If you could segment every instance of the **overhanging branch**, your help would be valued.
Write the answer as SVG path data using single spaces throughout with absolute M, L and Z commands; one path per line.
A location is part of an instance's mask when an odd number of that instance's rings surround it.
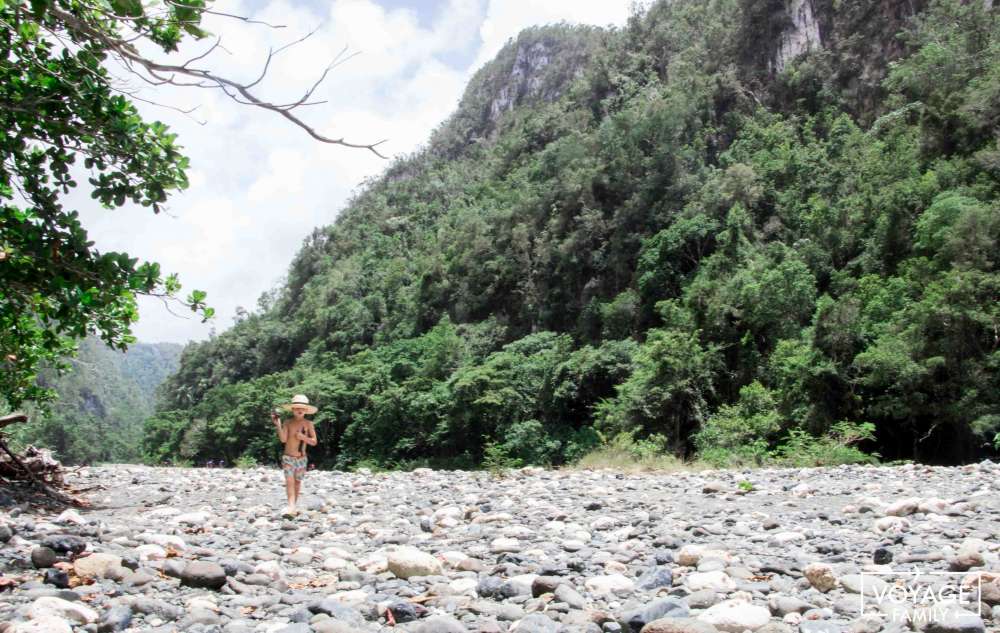
M 357 149 L 366 149 L 382 159 L 388 158 L 376 149 L 384 143 L 385 139 L 372 143 L 359 143 L 348 141 L 343 137 L 334 138 L 321 133 L 303 120 L 294 112 L 296 108 L 317 103 L 308 99 L 334 68 L 354 56 L 345 56 L 347 49 L 343 49 L 324 70 L 316 82 L 295 102 L 279 104 L 258 97 L 252 90 L 264 77 L 274 56 L 311 36 L 315 30 L 303 37 L 276 50 L 269 51 L 262 75 L 250 83 L 244 83 L 225 77 L 205 68 L 193 67 L 189 65 L 203 58 L 220 45 L 218 40 L 207 52 L 179 64 L 171 64 L 155 61 L 142 55 L 130 43 L 92 25 L 80 17 L 56 7 L 51 7 L 49 11 L 71 29 L 84 36 L 98 41 L 119 58 L 125 67 L 149 83 L 156 85 L 171 85 L 219 89 L 235 102 L 256 107 L 276 113 L 303 130 L 311 137 L 320 142 Z M 185 77 L 196 81 L 181 81 L 179 77 Z

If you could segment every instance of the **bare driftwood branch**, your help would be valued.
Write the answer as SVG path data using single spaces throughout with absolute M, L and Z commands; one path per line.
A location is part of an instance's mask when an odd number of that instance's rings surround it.
M 58 484 L 62 483 L 62 466 L 53 460 L 53 465 L 48 464 L 44 459 L 26 463 L 9 449 L 3 437 L 0 433 L 0 450 L 7 455 L 8 459 L 0 461 L 0 473 L 6 480 L 17 480 L 22 478 L 17 473 L 24 473 L 24 480 L 29 481 L 37 487 L 46 495 L 62 503 L 73 505 L 83 505 L 80 501 L 56 489 L 42 478 L 46 472 L 53 476 Z
M 0 417 L 0 428 L 4 427 L 10 424 L 20 422 L 26 422 L 28 418 L 26 414 L 19 412 L 15 412 L 17 413 L 10 414 Z
M 323 134 L 297 116 L 294 110 L 298 107 L 317 104 L 308 100 L 333 68 L 354 56 L 345 56 L 347 49 L 343 49 L 322 72 L 316 82 L 296 101 L 284 104 L 278 104 L 258 97 L 252 90 L 261 81 L 268 70 L 271 61 L 276 55 L 313 35 L 316 29 L 301 38 L 275 50 L 269 50 L 261 75 L 251 83 L 243 83 L 220 75 L 208 69 L 190 66 L 195 62 L 202 59 L 221 45 L 219 39 L 207 51 L 180 64 L 163 63 L 145 57 L 129 42 L 97 29 L 78 16 L 53 6 L 48 10 L 55 16 L 71 31 L 86 38 L 99 41 L 120 60 L 125 67 L 148 83 L 155 85 L 170 85 L 219 89 L 237 103 L 248 105 L 275 112 L 320 142 L 358 149 L 366 149 L 383 159 L 388 158 L 377 149 L 386 139 L 373 143 L 359 143 L 347 141 L 344 137 L 334 138 Z M 130 21 L 126 18 L 116 18 L 127 26 Z M 181 76 L 195 81 L 182 81 Z

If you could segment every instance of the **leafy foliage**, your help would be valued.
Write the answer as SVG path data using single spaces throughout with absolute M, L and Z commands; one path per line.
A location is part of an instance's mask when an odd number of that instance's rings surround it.
M 45 406 L 30 410 L 29 423 L 10 426 L 15 445 L 31 445 L 50 448 L 61 461 L 71 464 L 105 462 L 138 463 L 142 457 L 140 451 L 144 422 L 154 411 L 154 391 L 178 366 L 181 349 L 179 345 L 165 343 L 155 344 L 135 343 L 126 352 L 114 351 L 94 336 L 81 341 L 78 355 L 69 362 L 70 368 L 61 375 L 51 370 L 43 371 L 38 383 L 57 394 L 58 398 Z
M 112 47 L 127 37 L 120 15 L 135 25 L 142 40 L 169 52 L 186 36 L 202 37 L 198 27 L 204 2 L 171 2 L 153 8 L 128 0 L 100 4 L 70 0 L 7 0 L 0 3 L 0 121 L 5 132 L 0 142 L 0 356 L 0 391 L 9 406 L 16 407 L 26 400 L 43 401 L 53 394 L 35 383 L 35 375 L 44 364 L 61 365 L 60 359 L 75 349 L 75 341 L 95 332 L 111 347 L 121 350 L 134 341 L 128 328 L 138 317 L 135 302 L 136 293 L 176 296 L 181 287 L 175 276 L 163 274 L 156 263 L 142 262 L 124 253 L 101 253 L 93 248 L 75 210 L 64 207 L 64 199 L 85 175 L 91 198 L 110 210 L 130 202 L 159 212 L 169 193 L 187 187 L 187 159 L 181 154 L 174 135 L 161 123 L 144 121 L 129 98 L 117 89 L 104 64 Z M 187 298 L 188 305 L 206 318 L 212 316 L 203 292 L 195 290 Z

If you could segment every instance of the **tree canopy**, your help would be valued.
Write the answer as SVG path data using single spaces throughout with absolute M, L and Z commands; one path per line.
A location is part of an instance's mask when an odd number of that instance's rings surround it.
M 374 146 L 325 137 L 296 117 L 295 108 L 307 104 L 319 81 L 300 98 L 279 105 L 255 96 L 254 85 L 228 80 L 203 63 L 215 46 L 183 63 L 160 62 L 152 52 L 174 53 L 183 41 L 208 37 L 201 25 L 204 14 L 213 12 L 205 0 L 164 0 L 148 4 L 131 0 L 0 0 L 0 123 L 5 131 L 0 141 L 0 391 L 8 406 L 16 407 L 26 400 L 43 401 L 52 394 L 34 380 L 40 366 L 59 363 L 87 333 L 96 333 L 112 348 L 123 349 L 133 340 L 129 328 L 137 319 L 136 294 L 177 299 L 207 320 L 213 314 L 202 291 L 194 290 L 181 299 L 179 279 L 162 271 L 159 265 L 122 253 L 97 251 L 79 220 L 79 198 L 68 201 L 72 190 L 83 189 L 95 203 L 110 209 L 133 203 L 159 212 L 171 194 L 186 187 L 188 162 L 175 136 L 162 122 L 145 120 L 134 105 L 138 97 L 131 81 L 219 89 L 239 102 L 273 111 L 321 141 L 376 151 Z
M 682 0 L 655 3 L 617 31 L 560 26 L 524 31 L 472 79 L 456 114 L 437 130 L 424 150 L 399 161 L 360 191 L 332 225 L 316 230 L 306 241 L 283 283 L 219 337 L 187 347 L 146 430 L 145 449 L 151 459 L 268 456 L 271 444 L 262 421 L 273 401 L 304 392 L 320 406 L 318 459 L 329 465 L 481 464 L 493 460 L 560 464 L 615 436 L 720 463 L 753 463 L 769 456 L 806 463 L 864 459 L 856 447 L 887 457 L 956 462 L 986 453 L 1000 428 L 1000 144 L 1000 17 L 996 8 L 953 0 L 914 3 L 911 15 L 872 12 L 870 2 L 816 3 L 824 46 L 801 53 L 777 72 L 774 57 L 781 33 L 796 26 L 767 2 Z

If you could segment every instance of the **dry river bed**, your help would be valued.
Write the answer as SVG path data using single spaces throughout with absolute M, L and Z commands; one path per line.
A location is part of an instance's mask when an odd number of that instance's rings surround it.
M 0 490 L 0 633 L 143 631 L 310 633 L 405 631 L 420 633 L 505 632 L 753 633 L 920 631 L 935 633 L 1000 632 L 1000 465 L 987 461 L 962 467 L 897 466 L 627 474 L 608 471 L 518 470 L 497 478 L 487 473 L 425 470 L 389 473 L 309 472 L 298 516 L 285 517 L 283 483 L 279 470 L 172 469 L 125 465 L 82 469 L 69 475 L 69 484 L 86 492 L 90 507 L 69 510 Z

